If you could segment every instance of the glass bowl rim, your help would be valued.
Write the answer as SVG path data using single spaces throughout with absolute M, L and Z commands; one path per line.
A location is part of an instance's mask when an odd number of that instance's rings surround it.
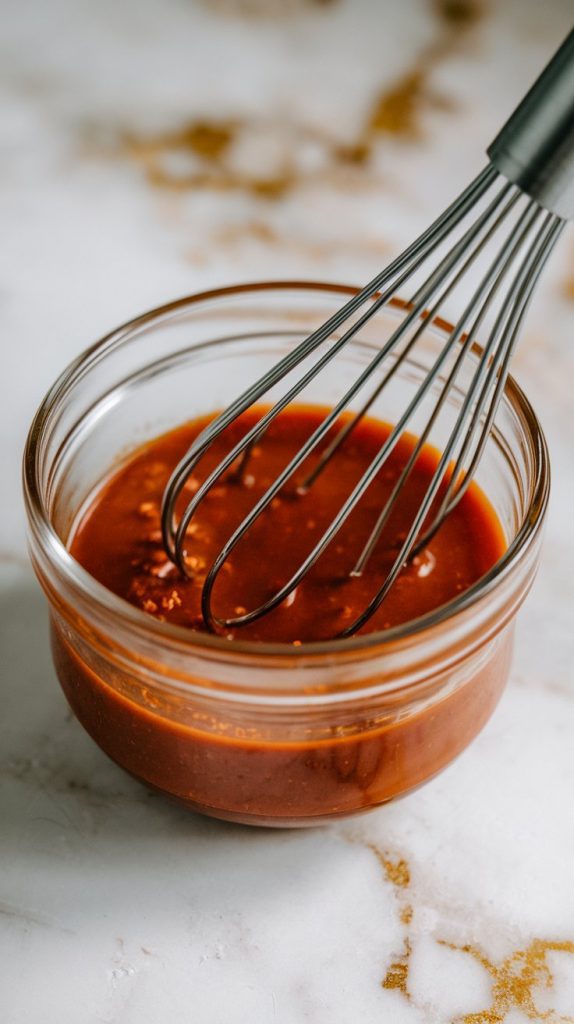
M 197 655 L 224 655 L 226 659 L 235 653 L 259 662 L 271 657 L 300 662 L 345 654 L 380 654 L 397 648 L 459 616 L 479 603 L 502 584 L 538 533 L 548 503 L 550 471 L 547 443 L 540 423 L 528 399 L 512 375 L 507 378 L 504 394 L 534 445 L 536 474 L 533 483 L 533 495 L 522 525 L 504 553 L 487 574 L 456 598 L 416 619 L 388 629 L 342 639 L 308 642 L 296 647 L 286 642 L 261 642 L 227 638 L 159 621 L 112 592 L 88 573 L 72 556 L 52 526 L 41 496 L 37 472 L 37 450 L 53 409 L 64 391 L 71 387 L 106 353 L 135 331 L 199 304 L 251 293 L 301 291 L 349 296 L 356 295 L 360 288 L 332 282 L 278 279 L 222 286 L 193 293 L 153 308 L 126 321 L 83 350 L 60 374 L 42 400 L 31 423 L 24 449 L 23 466 L 24 497 L 29 520 L 44 551 L 49 550 L 49 559 L 68 581 L 90 602 L 119 618 L 129 628 Z M 441 317 L 435 317 L 429 327 L 443 331 L 452 330 L 452 325 Z M 404 308 L 405 302 L 394 298 L 386 305 Z

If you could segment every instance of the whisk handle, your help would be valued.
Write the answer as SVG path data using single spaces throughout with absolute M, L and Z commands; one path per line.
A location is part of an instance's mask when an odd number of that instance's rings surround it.
M 565 219 L 574 218 L 574 31 L 573 29 L 487 150 L 491 162 L 501 174 L 545 208 Z

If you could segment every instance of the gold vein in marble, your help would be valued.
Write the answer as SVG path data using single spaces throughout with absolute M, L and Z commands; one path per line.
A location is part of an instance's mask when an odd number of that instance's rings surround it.
M 471 956 L 483 966 L 492 979 L 491 1006 L 478 1012 L 472 1012 L 456 1018 L 451 1024 L 502 1024 L 512 1010 L 520 1010 L 526 1019 L 551 1024 L 574 1024 L 574 1016 L 562 1015 L 552 1009 L 542 1010 L 537 1007 L 535 995 L 536 989 L 545 988 L 551 992 L 554 987 L 554 977 L 547 961 L 547 953 L 555 951 L 574 955 L 574 941 L 567 940 L 557 941 L 534 939 L 526 948 L 515 950 L 497 964 L 477 947 L 470 944 L 458 945 L 442 940 L 437 940 L 439 944 Z M 411 998 L 408 984 L 412 949 L 411 926 L 414 914 L 412 903 L 404 901 L 411 883 L 410 868 L 405 858 L 391 856 L 373 842 L 350 839 L 361 843 L 375 855 L 384 872 L 385 879 L 392 884 L 401 903 L 400 919 L 405 928 L 402 952 L 392 960 L 381 983 L 382 989 L 399 991 L 409 1002 Z
M 375 855 L 383 868 L 386 878 L 395 886 L 401 888 L 407 888 L 410 883 L 410 870 L 408 864 L 404 858 L 393 860 L 382 851 L 373 843 L 368 842 L 366 845 Z
M 405 933 L 402 952 L 392 960 L 381 983 L 381 987 L 386 990 L 398 990 L 407 1000 L 411 1000 L 408 986 L 410 963 L 412 948 L 408 930 L 413 918 L 413 908 L 411 904 L 404 902 L 406 892 L 409 888 L 411 880 L 410 868 L 407 861 L 402 857 L 392 857 L 373 842 L 363 843 L 376 857 L 383 870 L 385 878 L 395 888 L 397 899 L 401 902 L 400 913 L 400 921 L 405 927 Z
M 237 119 L 217 118 L 210 120 L 201 117 L 185 122 L 175 129 L 154 134 L 125 132 L 121 138 L 117 152 L 140 166 L 150 187 L 164 192 L 183 193 L 207 191 L 240 192 L 260 199 L 278 200 L 296 187 L 308 183 L 353 184 L 358 168 L 369 161 L 370 149 L 366 144 L 353 142 L 348 145 L 330 136 L 326 131 L 306 125 L 278 121 L 272 118 L 245 117 Z M 233 149 L 254 134 L 264 136 L 272 133 L 280 142 L 281 153 L 277 155 L 275 165 L 264 174 L 255 166 L 251 169 L 238 169 L 233 162 Z M 306 166 L 305 155 L 311 149 L 316 155 L 312 168 Z
M 338 2 L 338 0 L 202 0 L 203 6 L 211 12 L 238 19 L 272 21 L 278 19 L 282 19 L 317 8 L 327 8 Z
M 435 9 L 438 16 L 442 18 L 449 28 L 455 29 L 460 28 L 466 28 L 480 20 L 484 12 L 483 10 L 484 4 L 475 0 L 435 0 Z
M 442 63 L 458 50 L 468 30 L 482 17 L 482 6 L 471 0 L 437 0 L 434 6 L 440 25 L 438 37 L 425 47 L 418 56 L 415 66 L 411 67 L 376 99 L 364 130 L 365 140 L 381 135 L 391 135 L 409 139 L 416 139 L 422 136 L 422 116 L 427 109 L 452 110 L 457 106 L 453 98 L 434 89 L 431 84 L 432 75 Z
M 400 957 L 399 957 L 391 963 L 381 984 L 383 989 L 390 990 L 399 990 L 408 1000 L 410 997 L 408 987 L 409 965 L 410 967 L 411 943 L 407 936 L 404 941 L 404 950 Z
M 442 940 L 438 940 L 441 945 L 469 955 L 484 967 L 492 978 L 492 1002 L 490 1007 L 476 1013 L 470 1013 L 456 1019 L 452 1024 L 501 1024 L 512 1010 L 520 1010 L 528 1020 L 549 1022 L 553 1024 L 574 1024 L 574 1016 L 562 1015 L 553 1010 L 540 1010 L 536 1004 L 534 990 L 541 988 L 552 990 L 554 986 L 554 978 L 546 959 L 548 952 L 554 951 L 574 954 L 574 941 L 550 941 L 535 939 L 524 949 L 515 951 L 497 964 L 492 961 L 477 947 L 467 944 L 461 946 Z
M 401 923 L 408 925 L 412 922 L 413 914 L 413 908 L 409 903 L 402 908 L 400 915 Z
M 449 110 L 456 106 L 455 98 L 433 88 L 432 77 L 440 65 L 464 46 L 470 31 L 482 16 L 482 5 L 475 0 L 434 0 L 436 27 L 434 37 L 425 45 L 402 75 L 378 94 L 367 111 L 358 117 L 359 126 L 354 138 L 343 141 L 320 127 L 283 122 L 271 116 L 263 119 L 250 117 L 209 119 L 202 117 L 191 118 L 175 129 L 149 135 L 126 131 L 120 142 L 118 154 L 139 163 L 150 186 L 170 192 L 237 191 L 265 200 L 279 200 L 295 188 L 308 183 L 342 185 L 354 182 L 360 173 L 363 185 L 369 171 L 373 176 L 372 157 L 381 139 L 390 136 L 405 140 L 415 140 L 422 136 L 424 115 L 428 109 Z M 254 133 L 275 134 L 281 151 L 272 167 L 264 174 L 256 168 L 238 170 L 233 161 L 233 148 Z M 315 154 L 309 167 L 306 157 L 310 151 Z
M 574 301 L 574 276 L 570 273 L 568 273 L 563 282 L 562 293 L 567 300 Z M 574 255 L 574 249 L 571 245 L 570 250 L 570 254 L 569 267 L 571 267 Z

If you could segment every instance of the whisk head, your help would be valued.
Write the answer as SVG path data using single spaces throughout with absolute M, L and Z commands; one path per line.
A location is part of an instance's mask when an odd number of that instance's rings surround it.
M 232 533 L 206 573 L 202 593 L 202 611 L 206 626 L 215 632 L 245 626 L 272 611 L 289 598 L 335 538 L 378 474 L 382 472 L 404 434 L 416 433 L 417 439 L 350 574 L 364 574 L 423 449 L 434 437 L 440 417 L 455 393 L 461 398 L 456 418 L 425 492 L 391 560 L 387 574 L 363 610 L 337 634 L 348 637 L 361 628 L 380 606 L 406 563 L 426 545 L 464 495 L 481 459 L 504 388 L 511 358 L 534 286 L 565 222 L 544 209 L 488 166 L 441 216 L 395 260 L 322 325 L 305 338 L 205 428 L 175 469 L 165 491 L 162 509 L 162 532 L 167 553 L 185 575 L 194 576 L 193 560 L 186 558 L 185 542 L 199 506 L 224 477 L 243 487 L 250 457 L 270 426 L 389 303 L 398 308 L 397 295 L 406 295 L 400 321 L 358 375 Z M 329 524 L 298 567 L 256 607 L 247 609 L 240 589 L 236 597 L 240 613 L 230 616 L 218 615 L 214 608 L 214 587 L 220 572 L 241 540 L 262 516 L 273 516 L 273 502 L 286 486 L 292 485 L 300 496 L 309 492 L 339 450 L 404 367 L 416 361 L 421 338 L 456 292 L 462 299 L 462 312 L 446 335 L 444 344 L 382 445 Z M 181 501 L 186 482 L 221 433 L 253 407 L 262 413 L 203 481 L 182 510 Z M 267 408 L 261 404 L 283 384 L 285 391 Z M 477 355 L 476 337 L 484 328 L 486 341 Z

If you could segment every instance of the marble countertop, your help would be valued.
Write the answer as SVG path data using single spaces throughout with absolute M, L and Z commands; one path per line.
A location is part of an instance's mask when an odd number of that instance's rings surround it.
M 1 52 L 0 287 L 4 384 L 0 406 L 1 509 L 0 1020 L 5 1024 L 240 1024 L 247 1020 L 272 1024 L 392 1024 L 574 1021 L 574 538 L 571 525 L 574 490 L 574 233 L 564 238 L 534 304 L 515 367 L 543 422 L 552 451 L 554 483 L 542 568 L 519 620 L 512 680 L 494 717 L 472 747 L 435 781 L 402 801 L 357 819 L 299 833 L 250 830 L 195 817 L 147 792 L 108 761 L 71 717 L 50 664 L 45 603 L 27 564 L 19 476 L 22 445 L 34 409 L 54 377 L 79 350 L 115 324 L 164 300 L 218 283 L 288 276 L 365 281 L 482 167 L 484 146 L 570 26 L 570 0 L 452 0 L 379 3 L 374 0 L 55 0 L 3 5 Z

